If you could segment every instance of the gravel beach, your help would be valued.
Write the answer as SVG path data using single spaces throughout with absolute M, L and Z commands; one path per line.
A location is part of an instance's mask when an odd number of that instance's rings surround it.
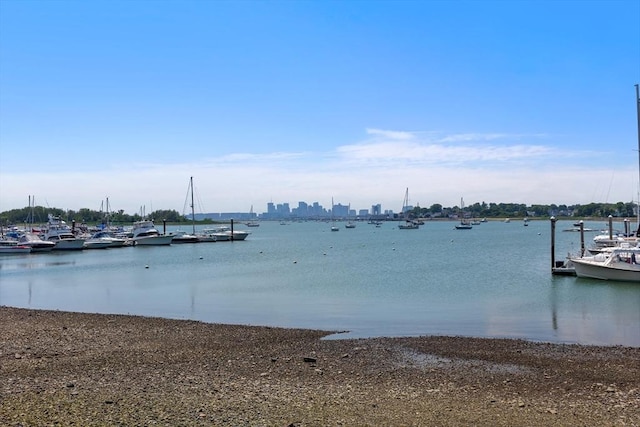
M 539 343 L 515 340 L 450 337 L 387 338 L 347 340 L 321 340 L 331 332 L 324 331 L 210 324 L 199 322 L 130 316 L 69 313 L 0 307 L 0 425 L 15 426 L 75 425 L 80 426 L 548 426 L 640 426 L 640 349 Z

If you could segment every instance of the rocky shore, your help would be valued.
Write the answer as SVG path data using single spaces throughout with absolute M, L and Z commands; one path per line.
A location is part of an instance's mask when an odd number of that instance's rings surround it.
M 640 426 L 640 348 L 563 345 L 512 340 L 447 337 L 390 338 L 350 340 L 321 340 L 330 333 L 323 331 L 223 325 L 130 316 L 84 314 L 0 307 L 0 425 L 13 426 L 77 425 L 82 426 L 419 426 Z

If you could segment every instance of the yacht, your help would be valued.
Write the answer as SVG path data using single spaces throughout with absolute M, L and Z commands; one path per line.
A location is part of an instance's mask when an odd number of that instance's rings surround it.
M 230 227 L 225 225 L 221 225 L 217 227 L 203 229 L 203 234 L 215 236 L 217 240 L 215 241 L 236 240 L 245 240 L 251 232 L 240 230 L 235 230 L 231 231 Z
M 109 231 L 103 230 L 104 231 L 99 231 L 93 234 L 90 238 L 86 240 L 86 242 L 93 241 L 108 242 L 107 248 L 113 248 L 122 247 L 128 244 L 128 239 L 120 237 L 116 237 L 115 234 Z
M 27 246 L 31 248 L 31 252 L 48 252 L 54 249 L 56 245 L 54 242 L 41 239 L 37 234 L 26 232 L 21 234 L 17 241 L 19 245 Z
M 50 241 L 55 243 L 54 250 L 80 250 L 84 249 L 84 240 L 75 236 L 71 227 L 63 220 L 60 217 L 49 214 L 48 224 L 44 236 L 44 240 Z
M 18 244 L 16 240 L 8 240 L 0 239 L 0 254 L 23 254 L 31 252 L 31 248 L 27 246 Z
M 580 277 L 590 278 L 606 280 L 633 282 L 640 283 L 640 247 L 635 247 L 623 245 L 601 253 L 591 256 L 576 257 L 570 258 L 575 270 L 576 275 Z
M 138 246 L 139 245 L 170 245 L 173 239 L 172 235 L 161 235 L 151 220 L 134 221 L 132 233 L 132 238 L 134 245 Z

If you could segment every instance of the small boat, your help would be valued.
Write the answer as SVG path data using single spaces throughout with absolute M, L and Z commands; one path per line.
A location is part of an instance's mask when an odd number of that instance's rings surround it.
M 104 240 L 99 238 L 95 238 L 89 237 L 89 238 L 84 240 L 84 249 L 106 249 L 110 247 L 111 246 L 111 242 L 107 240 Z
M 400 224 L 398 225 L 398 229 L 406 230 L 409 229 L 418 229 L 419 227 L 419 225 L 413 221 L 407 220 L 404 224 Z
M 469 221 L 464 218 L 464 202 L 462 198 L 461 197 L 460 217 L 461 215 L 460 224 L 456 225 L 455 229 L 461 230 L 465 230 L 472 229 L 472 225 Z
M 129 242 L 124 238 L 116 237 L 112 232 L 108 231 L 100 231 L 95 233 L 88 239 L 84 242 L 95 241 L 106 242 L 108 248 L 116 248 L 125 246 Z
M 242 240 L 246 239 L 250 233 L 248 231 L 236 230 L 231 231 L 230 226 L 222 225 L 217 227 L 203 229 L 203 235 L 214 236 L 217 240 L 214 241 Z
M 188 234 L 188 233 L 184 231 L 179 230 L 168 234 L 172 236 L 173 236 L 172 243 L 196 243 L 200 242 L 200 241 L 197 235 L 193 234 Z
M 76 237 L 73 233 L 73 229 L 63 220 L 60 217 L 49 214 L 48 219 L 47 229 L 44 236 L 44 239 L 55 243 L 54 250 L 80 250 L 84 249 L 84 239 Z
M 205 229 L 202 233 L 198 233 L 196 236 L 201 243 L 206 242 L 211 242 L 226 241 L 230 240 L 230 236 L 224 234 L 216 233 L 211 230 Z
M 334 215 L 334 213 L 335 207 L 334 202 L 332 197 L 331 212 L 331 217 L 332 225 L 330 229 L 332 232 L 336 232 L 340 230 L 338 226 L 335 224 Z
M 146 246 L 170 245 L 173 239 L 173 235 L 163 235 L 156 229 L 152 220 L 143 220 L 134 222 L 133 226 L 132 237 L 135 246 L 141 245 Z
M 349 229 L 353 229 L 356 228 L 356 224 L 353 221 L 349 220 L 348 221 L 345 225 L 345 228 Z M 348 214 L 349 214 L 351 209 L 350 210 L 350 205 L 349 203 L 348 210 Z M 349 217 L 349 215 L 347 216 Z
M 418 229 L 420 224 L 408 218 L 408 214 L 407 214 L 409 206 L 408 204 L 409 202 L 408 187 L 405 192 L 405 195 L 403 200 L 403 204 L 401 210 L 401 215 L 406 218 L 405 223 L 398 225 L 398 229 L 405 230 L 409 230 Z
M 31 248 L 31 252 L 48 252 L 54 249 L 56 243 L 48 241 L 42 239 L 34 233 L 26 232 L 21 235 L 18 239 L 18 244 L 20 245 L 27 246 Z
M 260 226 L 259 222 L 255 221 L 254 219 L 253 204 L 250 209 L 249 216 L 250 220 L 245 223 L 246 226 L 251 227 L 258 227 Z
M 24 245 L 20 245 L 17 241 L 3 240 L 0 243 L 0 254 L 26 254 L 31 252 L 31 247 Z
M 605 280 L 632 282 L 640 283 L 640 247 L 627 247 L 621 246 L 613 248 L 609 251 L 604 252 L 591 256 L 571 257 L 570 260 L 578 277 L 591 278 Z

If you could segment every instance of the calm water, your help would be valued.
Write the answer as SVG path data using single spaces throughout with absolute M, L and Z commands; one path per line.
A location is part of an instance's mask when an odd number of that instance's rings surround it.
M 350 332 L 345 337 L 440 335 L 523 338 L 528 340 L 607 345 L 640 346 L 640 285 L 555 276 L 550 273 L 550 222 L 542 219 L 524 227 L 521 221 L 485 223 L 470 230 L 454 230 L 454 222 L 429 222 L 417 230 L 397 230 L 397 223 L 384 223 L 381 228 L 359 222 L 356 229 L 345 229 L 342 222 L 340 232 L 331 232 L 329 223 L 308 222 L 285 225 L 269 221 L 254 229 L 246 241 L 173 245 L 166 247 L 135 247 L 77 252 L 0 256 L 0 305 L 40 309 L 145 315 L 223 323 L 311 328 Z M 562 259 L 569 251 L 576 252 L 580 245 L 579 233 L 560 232 L 572 224 L 558 221 L 556 237 L 556 259 Z M 606 224 L 592 223 L 585 226 L 600 229 Z M 587 242 L 595 234 L 586 233 Z

